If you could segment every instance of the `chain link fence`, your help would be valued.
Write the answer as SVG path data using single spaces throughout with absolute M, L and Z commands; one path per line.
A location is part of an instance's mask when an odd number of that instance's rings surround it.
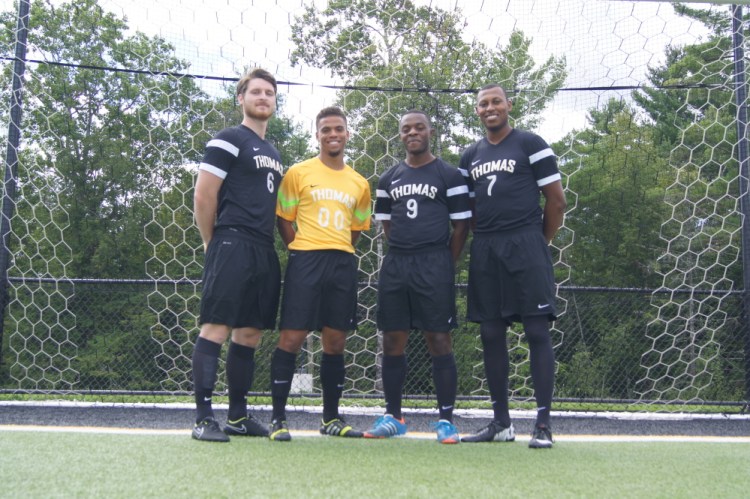
M 46 393 L 190 395 L 190 362 L 200 290 L 200 281 L 175 281 L 168 283 L 144 280 L 12 281 L 20 293 L 11 305 L 21 307 L 42 296 L 49 306 L 15 324 L 5 346 L 6 393 Z M 668 302 L 670 293 L 663 290 L 561 287 L 558 295 L 567 302 L 567 311 L 555 325 L 555 331 L 565 331 L 555 339 L 557 368 L 556 400 L 589 404 L 589 408 L 606 409 L 615 404 L 637 406 L 644 403 L 742 406 L 745 386 L 741 295 L 736 292 L 694 292 L 685 297 L 697 311 L 708 296 L 716 298 L 723 312 L 732 317 L 716 334 L 695 318 L 689 328 L 669 337 L 675 351 L 666 359 L 652 330 L 659 304 Z M 378 366 L 379 332 L 366 326 L 351 334 L 347 346 L 348 377 L 345 396 L 355 399 L 381 397 Z M 482 365 L 481 345 L 477 325 L 463 322 L 454 334 L 454 345 L 459 373 L 459 400 L 486 400 L 488 395 Z M 410 335 L 408 351 L 409 372 L 405 384 L 406 401 L 433 398 L 430 358 L 420 333 Z M 523 402 L 534 397 L 529 375 L 528 350 L 518 325 L 509 334 L 512 368 L 510 385 L 512 401 Z M 312 333 L 298 358 L 298 370 L 293 388 L 294 395 L 316 397 L 320 393 L 318 370 L 320 351 L 319 335 Z M 256 354 L 255 397 L 270 396 L 270 359 L 279 333 L 267 332 Z M 174 289 L 173 298 L 188 308 L 166 307 L 154 313 L 153 298 L 164 294 L 165 286 Z M 57 314 L 63 303 L 67 319 L 55 317 L 56 328 L 47 327 L 46 315 Z M 459 285 L 459 309 L 465 309 L 464 285 Z M 225 387 L 222 367 L 216 391 L 223 394 Z M 657 351 L 662 363 L 652 360 Z

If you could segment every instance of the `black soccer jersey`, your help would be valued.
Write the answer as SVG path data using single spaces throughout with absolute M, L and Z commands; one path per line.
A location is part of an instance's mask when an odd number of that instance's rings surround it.
M 493 145 L 484 138 L 466 149 L 461 157 L 459 169 L 466 178 L 471 197 L 475 199 L 475 233 L 492 233 L 512 230 L 528 226 L 539 226 L 541 231 L 543 213 L 540 203 L 541 187 L 561 179 L 554 153 L 547 143 L 537 135 L 523 130 L 513 129 L 507 137 L 497 145 Z
M 440 159 L 436 159 L 430 163 L 417 168 L 412 168 L 402 161 L 388 170 L 379 179 L 376 195 L 375 216 L 376 220 L 387 220 L 391 222 L 389 243 L 390 247 L 406 250 L 418 250 L 432 247 L 447 246 L 450 235 L 450 220 L 469 219 L 471 215 L 469 204 L 468 188 L 460 172 Z
M 224 228 L 232 228 L 248 234 L 253 237 L 272 244 L 275 224 L 275 210 L 278 187 L 283 175 L 283 168 L 278 150 L 246 126 L 238 125 L 223 130 L 207 143 L 200 169 L 211 173 L 223 179 L 219 194 L 215 229 Z

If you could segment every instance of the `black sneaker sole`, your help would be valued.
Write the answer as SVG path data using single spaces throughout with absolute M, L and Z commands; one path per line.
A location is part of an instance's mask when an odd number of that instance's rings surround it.
M 223 434 L 223 438 L 217 435 L 216 436 L 198 435 L 192 433 L 191 435 L 193 439 L 200 441 L 211 442 L 226 443 L 230 441 L 230 439 L 227 435 Z
M 292 439 L 290 434 L 288 433 L 283 433 L 273 436 L 269 436 L 270 441 L 284 442 L 291 441 Z
M 541 444 L 529 442 L 529 448 L 538 449 L 550 449 L 553 447 L 553 443 L 549 443 Z
M 223 428 L 224 433 L 231 436 L 246 437 L 268 437 L 269 433 L 267 430 L 263 429 L 250 430 L 246 428 L 242 428 L 246 431 L 237 430 L 238 427 L 233 427 L 228 425 Z

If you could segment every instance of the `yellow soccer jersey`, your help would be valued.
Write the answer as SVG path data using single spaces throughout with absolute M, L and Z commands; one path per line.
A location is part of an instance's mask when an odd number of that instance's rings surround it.
M 338 250 L 354 253 L 354 249 L 351 243 L 351 231 L 362 231 L 370 228 L 371 207 L 370 188 L 366 179 L 347 165 L 341 170 L 334 170 L 326 166 L 319 158 L 315 157 L 292 166 L 286 173 L 279 188 L 276 213 L 279 217 L 297 224 L 296 236 L 288 248 L 296 250 Z

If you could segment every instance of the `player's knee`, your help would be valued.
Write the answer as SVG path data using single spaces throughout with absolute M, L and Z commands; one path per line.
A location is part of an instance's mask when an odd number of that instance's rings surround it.
M 484 345 L 498 343 L 496 342 L 506 341 L 506 333 L 509 326 L 507 322 L 503 320 L 497 320 L 495 321 L 484 321 L 480 326 L 480 333 L 482 342 Z
M 537 345 L 544 345 L 551 342 L 549 331 L 549 322 L 546 317 L 540 316 L 531 317 L 523 318 L 523 326 L 526 339 L 530 346 Z
M 201 327 L 199 336 L 214 343 L 223 344 L 229 336 L 231 331 L 230 327 L 222 324 L 204 323 Z
M 327 354 L 336 355 L 340 355 L 344 353 L 346 344 L 346 332 L 325 327 L 324 327 L 321 333 L 321 341 L 323 352 Z
M 383 351 L 385 355 L 392 356 L 399 356 L 404 354 L 408 338 L 408 332 L 400 331 L 393 331 L 383 334 Z
M 262 338 L 262 331 L 254 328 L 241 328 L 237 329 L 233 329 L 231 337 L 233 342 L 245 346 L 253 348 L 257 348 Z
M 430 355 L 434 357 L 448 355 L 452 353 L 452 341 L 450 333 L 424 333 Z
M 281 331 L 278 344 L 278 348 L 289 353 L 298 354 L 301 350 L 301 348 L 307 336 L 307 331 Z

